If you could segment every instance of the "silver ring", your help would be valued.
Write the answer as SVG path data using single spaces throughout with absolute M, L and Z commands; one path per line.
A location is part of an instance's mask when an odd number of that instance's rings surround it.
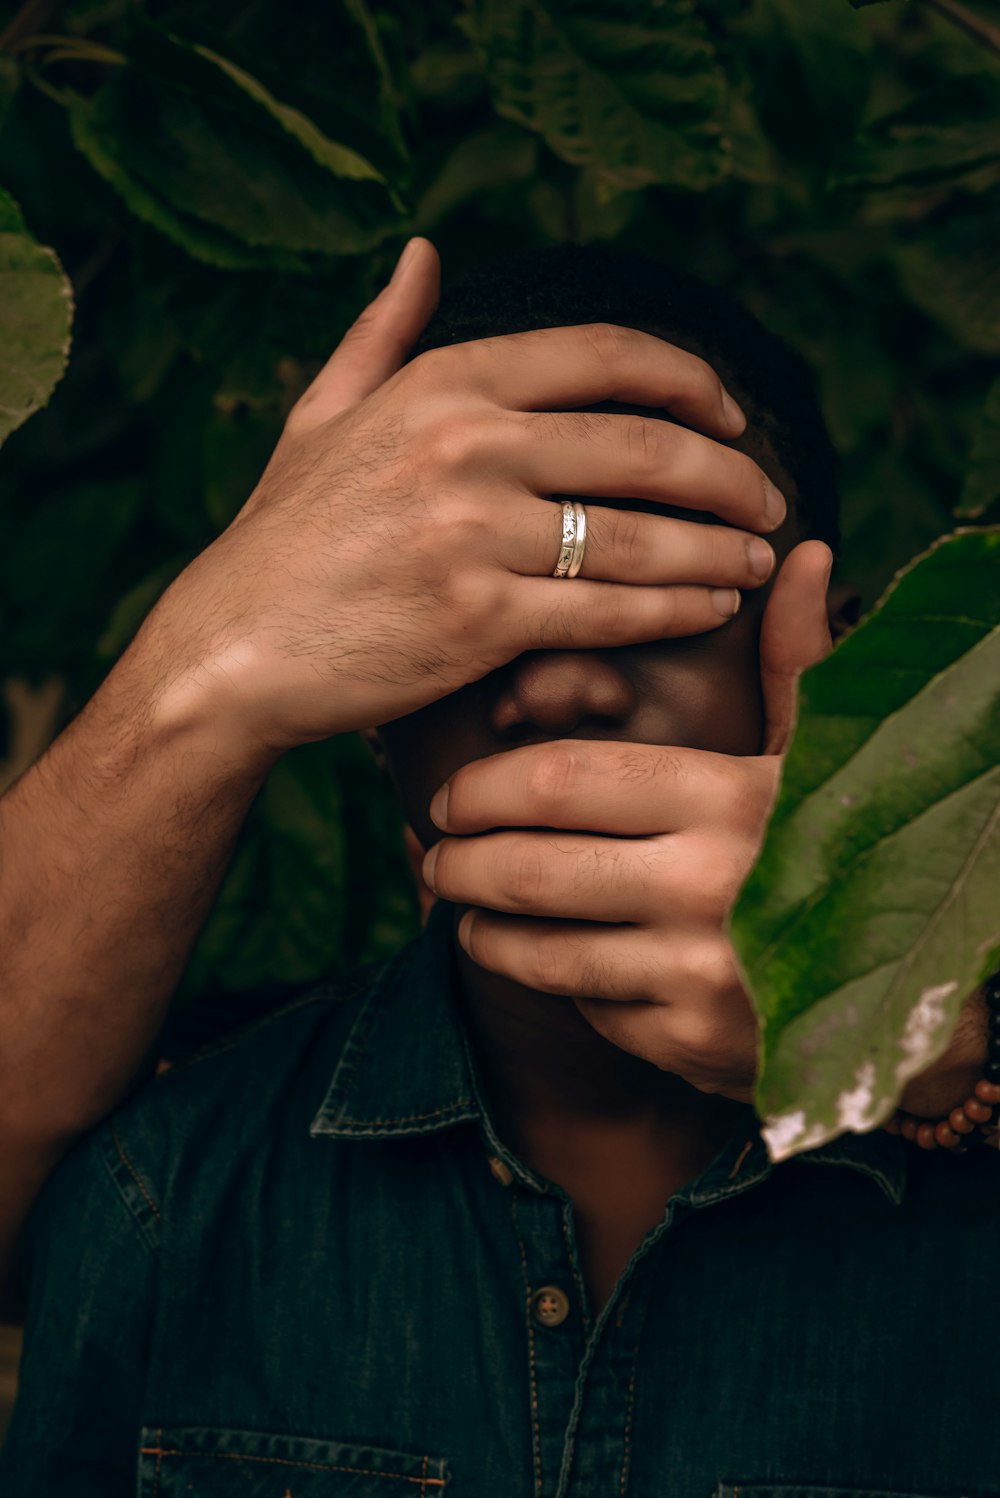
M 552 574 L 554 578 L 574 579 L 579 573 L 583 564 L 587 534 L 587 518 L 584 506 L 579 502 L 563 502 L 561 548 L 556 566 Z

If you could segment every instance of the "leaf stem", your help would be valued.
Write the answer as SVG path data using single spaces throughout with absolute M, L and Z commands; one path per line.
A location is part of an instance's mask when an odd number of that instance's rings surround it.
M 923 0 L 926 7 L 935 12 L 995 54 L 1000 56 L 1000 28 L 975 14 L 957 0 Z
M 0 35 L 0 53 L 12 51 L 24 38 L 49 27 L 62 8 L 62 0 L 27 0 Z
M 124 54 L 88 38 L 46 33 L 40 33 L 23 37 L 13 45 L 12 51 L 21 52 L 49 47 L 50 51 L 45 54 L 44 61 L 48 63 L 64 60 L 89 61 L 123 66 L 126 61 Z

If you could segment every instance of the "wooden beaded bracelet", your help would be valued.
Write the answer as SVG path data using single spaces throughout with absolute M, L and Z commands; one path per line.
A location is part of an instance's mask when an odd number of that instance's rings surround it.
M 890 1133 L 899 1134 L 927 1151 L 939 1147 L 962 1153 L 977 1145 L 990 1144 L 1000 1147 L 1000 1128 L 997 1121 L 1000 1108 L 1000 969 L 985 982 L 984 995 L 988 1013 L 988 1054 L 985 1076 L 977 1082 L 972 1095 L 945 1118 L 937 1121 L 922 1119 L 898 1110 L 885 1127 Z

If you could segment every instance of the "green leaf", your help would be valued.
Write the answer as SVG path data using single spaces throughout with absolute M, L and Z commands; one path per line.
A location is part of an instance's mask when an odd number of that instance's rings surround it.
M 435 175 L 418 198 L 413 224 L 414 232 L 427 233 L 472 198 L 493 189 L 527 182 L 535 174 L 538 145 L 535 138 L 503 121 L 494 121 L 488 129 L 463 136 L 440 163 Z
M 601 0 L 471 0 L 462 26 L 481 49 L 499 113 L 542 134 L 555 153 L 573 165 L 586 167 L 624 190 L 655 184 L 700 191 L 721 180 L 728 168 L 728 152 L 721 125 L 726 90 L 704 25 L 690 0 L 675 0 L 667 7 L 650 0 L 621 0 L 613 9 Z
M 46 403 L 67 365 L 73 309 L 71 286 L 54 252 L 38 244 L 29 233 L 16 202 L 0 188 L 0 408 L 0 442 Z
M 934 88 L 929 89 L 901 108 L 874 121 L 856 138 L 831 180 L 833 185 L 929 184 L 947 180 L 1000 159 L 1000 77 L 983 73 L 951 78 Z
M 985 400 L 973 443 L 960 502 L 956 509 L 958 518 L 975 518 L 983 514 L 1000 496 L 1000 377 L 991 386 Z
M 345 10 L 354 22 L 365 41 L 366 49 L 377 72 L 379 83 L 379 121 L 383 133 L 401 160 L 407 159 L 408 150 L 402 131 L 399 114 L 402 89 L 399 80 L 394 75 L 382 39 L 378 22 L 365 0 L 344 0 Z
M 228 270 L 268 265 L 293 270 L 308 270 L 308 256 L 354 254 L 371 249 L 400 226 L 401 204 L 379 171 L 352 147 L 331 139 L 300 111 L 280 102 L 243 68 L 205 47 L 188 44 L 150 24 L 136 21 L 128 50 L 128 63 L 89 99 L 71 94 L 68 106 L 74 140 L 96 170 L 114 187 L 134 213 L 203 261 Z
M 403 859 L 400 810 L 379 783 L 377 771 L 359 737 L 350 735 L 297 749 L 283 758 L 271 773 L 243 831 L 233 863 L 197 949 L 186 983 L 194 989 L 210 980 L 229 992 L 311 982 L 341 967 L 386 954 L 415 933 L 413 886 Z
M 758 0 L 731 30 L 740 47 L 752 87 L 760 123 L 785 156 L 816 172 L 854 131 L 866 101 L 871 77 L 870 57 L 871 43 L 867 30 L 840 5 L 802 3 L 798 0 Z
M 1000 950 L 1000 528 L 960 532 L 944 540 L 902 574 L 876 611 L 803 679 L 800 715 L 766 842 L 734 913 L 733 937 L 762 1021 L 763 1043 L 757 1102 L 772 1157 L 785 1158 L 849 1130 L 865 1132 L 889 1117 L 907 1081 L 944 1052 L 961 1008 Z
M 963 202 L 941 222 L 922 226 L 897 247 L 895 257 L 903 285 L 914 301 L 937 320 L 955 341 L 984 354 L 1000 354 L 1000 259 L 996 248 L 1000 238 L 1000 193 L 994 192 L 991 199 Z

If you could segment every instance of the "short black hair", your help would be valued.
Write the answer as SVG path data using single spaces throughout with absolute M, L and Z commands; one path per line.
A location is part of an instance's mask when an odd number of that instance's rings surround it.
M 413 357 L 435 347 L 545 327 L 607 321 L 663 336 L 708 361 L 739 400 L 751 422 L 766 436 L 796 484 L 798 529 L 803 538 L 821 538 L 836 552 L 840 541 L 837 457 L 823 419 L 811 373 L 801 357 L 728 294 L 673 266 L 640 258 L 608 245 L 579 245 L 567 243 L 536 249 L 479 266 L 444 288 L 439 307 L 411 353 Z

